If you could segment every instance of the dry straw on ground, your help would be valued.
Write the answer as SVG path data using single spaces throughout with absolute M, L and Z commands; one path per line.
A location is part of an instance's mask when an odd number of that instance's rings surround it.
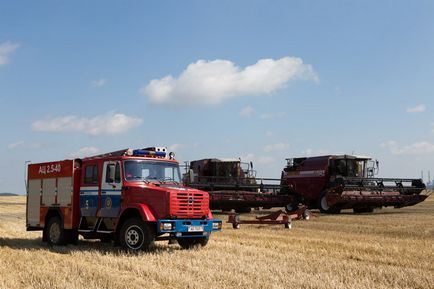
M 41 241 L 41 232 L 25 232 L 25 197 L 0 197 L 0 289 L 41 288 L 80 288 L 84 289 L 101 288 L 367 288 L 434 288 L 434 195 L 422 204 L 402 209 L 383 209 L 371 214 L 354 215 L 349 211 L 339 215 L 318 215 L 310 220 L 294 222 L 292 230 L 286 230 L 281 226 L 242 225 L 240 230 L 234 230 L 226 223 L 223 232 L 214 234 L 207 247 L 196 250 L 181 250 L 179 246 L 160 242 L 155 252 L 136 255 L 125 254 L 108 244 L 81 240 L 77 246 L 71 245 L 49 249 Z M 226 221 L 227 215 L 216 215 Z

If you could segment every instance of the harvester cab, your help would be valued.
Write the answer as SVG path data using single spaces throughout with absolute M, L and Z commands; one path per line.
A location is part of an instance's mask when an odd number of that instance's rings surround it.
M 230 183 L 247 184 L 254 184 L 255 182 L 256 171 L 254 171 L 252 162 L 248 163 L 243 162 L 239 159 L 204 159 L 198 160 L 186 164 L 188 169 L 183 179 L 189 183 L 201 183 L 226 184 Z

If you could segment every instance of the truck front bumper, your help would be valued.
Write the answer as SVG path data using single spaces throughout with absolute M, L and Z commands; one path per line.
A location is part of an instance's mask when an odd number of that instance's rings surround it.
M 162 234 L 169 233 L 178 237 L 207 237 L 213 232 L 217 231 L 221 231 L 222 225 L 222 221 L 217 219 L 205 220 L 178 219 L 177 220 L 167 219 L 157 220 L 157 231 Z

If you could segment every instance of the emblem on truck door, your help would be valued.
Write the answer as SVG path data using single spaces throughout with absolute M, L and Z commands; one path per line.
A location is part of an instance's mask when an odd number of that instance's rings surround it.
M 105 201 L 105 204 L 106 208 L 111 208 L 112 206 L 112 201 L 110 197 L 107 197 Z

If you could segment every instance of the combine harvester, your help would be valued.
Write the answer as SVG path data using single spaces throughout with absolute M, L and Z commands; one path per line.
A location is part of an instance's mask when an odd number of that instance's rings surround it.
M 214 210 L 219 210 L 228 211 L 235 210 L 236 213 L 249 213 L 252 208 L 258 208 L 269 209 L 275 207 L 285 207 L 286 213 L 282 211 L 275 212 L 269 215 L 258 217 L 254 220 L 242 220 L 235 214 L 230 214 L 228 222 L 233 224 L 233 228 L 239 228 L 239 224 L 263 224 L 276 225 L 283 224 L 286 228 L 290 228 L 290 222 L 294 219 L 309 219 L 310 214 L 306 207 L 295 205 L 294 192 L 290 192 L 286 187 L 282 190 L 281 179 L 256 178 L 256 173 L 253 169 L 253 163 L 244 163 L 239 159 L 214 159 L 206 159 L 196 160 L 186 164 L 186 172 L 183 178 L 185 186 L 207 191 L 210 196 L 210 208 Z
M 325 213 L 339 213 L 343 209 L 352 209 L 356 213 L 362 213 L 373 212 L 374 208 L 379 208 L 389 206 L 400 208 L 417 204 L 425 200 L 429 196 L 420 194 L 426 187 L 421 179 L 383 178 L 375 178 L 378 172 L 378 161 L 372 161 L 370 157 L 346 155 L 326 155 L 328 156 L 306 157 L 287 159 L 287 166 L 283 169 L 281 177 L 282 192 L 292 196 L 294 205 L 300 203 L 306 204 L 310 208 L 316 208 Z

